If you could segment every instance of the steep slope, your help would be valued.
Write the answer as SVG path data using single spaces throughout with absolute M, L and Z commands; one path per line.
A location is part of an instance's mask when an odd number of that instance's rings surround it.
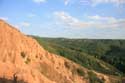
M 37 42 L 37 41 L 30 37 L 26 36 L 12 26 L 8 24 L 2 20 L 0 20 L 0 62 L 0 83 L 4 82 L 2 81 L 9 83 L 45 83 L 82 83 L 97 82 L 101 83 L 105 81 L 106 83 L 110 83 L 113 79 L 115 82 L 119 80 L 119 78 L 110 76 L 95 72 L 96 71 L 91 71 L 76 64 L 60 56 L 50 53 L 42 48 Z
M 110 46 L 105 45 L 104 44 L 102 48 L 103 41 L 102 43 L 101 40 L 98 40 L 97 42 L 100 41 L 98 48 L 97 47 L 96 45 L 99 43 L 96 44 L 96 42 L 93 42 L 94 40 L 76 39 L 72 39 L 58 38 L 43 38 L 35 36 L 33 36 L 45 49 L 51 52 L 65 57 L 89 69 L 92 69 L 99 72 L 111 75 L 120 75 L 122 74 L 117 68 L 112 65 L 109 64 L 105 62 L 99 58 L 98 59 L 98 55 L 93 54 L 89 54 L 93 51 L 101 55 L 99 50 L 106 51 L 101 49 L 103 48 L 107 48 L 106 47 L 108 48 Z M 112 61 L 112 59 L 113 57 L 108 58 L 110 59 L 106 59 Z M 120 56 L 119 56 L 117 57 L 116 58 L 117 58 L 121 57 Z M 123 59 L 125 57 L 123 56 L 122 56 Z M 120 64 L 119 67 L 122 67 Z M 105 43 L 107 42 L 109 41 L 105 41 Z M 87 52 L 85 51 L 83 50 L 87 50 Z M 109 45 L 111 44 L 109 43 L 108 43 Z M 120 52 L 119 54 L 122 52 L 118 51 Z M 87 49 L 92 49 L 90 50 Z M 89 53 L 87 53 L 88 51 Z M 115 58 L 115 54 L 114 56 Z M 113 52 L 112 53 L 113 55 Z

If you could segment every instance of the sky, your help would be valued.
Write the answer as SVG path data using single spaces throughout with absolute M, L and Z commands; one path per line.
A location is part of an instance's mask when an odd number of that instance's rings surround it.
M 0 0 L 0 19 L 2 19 L 6 21 L 20 30 L 24 33 L 28 35 L 35 35 L 43 37 L 56 37 L 75 38 L 80 38 L 99 39 L 125 39 L 125 0 Z

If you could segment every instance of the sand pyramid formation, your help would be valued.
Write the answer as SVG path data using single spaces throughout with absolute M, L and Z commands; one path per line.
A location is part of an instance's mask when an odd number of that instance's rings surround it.
M 86 77 L 87 73 L 85 76 L 81 76 L 76 73 L 77 69 L 81 69 L 85 74 L 88 70 L 87 69 L 80 66 L 74 63 L 73 62 L 62 57 L 48 52 L 49 51 L 44 50 L 37 42 L 36 40 L 35 40 L 31 37 L 25 35 L 15 28 L 4 21 L 2 20 L 0 20 L 0 83 L 89 83 L 89 79 L 86 78 L 87 76 Z M 108 76 L 106 76 L 102 74 L 97 74 L 101 77 L 99 78 L 103 77 L 106 81 L 106 83 L 110 83 L 109 80 Z
M 17 80 L 23 80 L 24 82 L 31 83 L 72 83 L 76 81 L 78 83 L 82 83 L 88 80 L 83 80 L 83 78 L 78 76 L 79 75 L 72 75 L 71 71 L 70 70 L 66 68 L 64 64 L 67 62 L 72 64 L 72 66 L 76 67 L 78 66 L 69 61 L 61 57 L 50 53 L 44 50 L 37 42 L 37 41 L 30 37 L 26 36 L 19 31 L 17 29 L 3 21 L 4 20 L 0 20 L 0 57 L 0 78 L 8 79 L 9 80 L 14 79 L 14 77 L 17 77 L 16 81 Z

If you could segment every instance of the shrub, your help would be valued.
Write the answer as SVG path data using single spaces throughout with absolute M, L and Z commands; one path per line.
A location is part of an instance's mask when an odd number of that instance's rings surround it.
M 26 56 L 24 52 L 21 52 L 21 55 L 24 59 Z
M 27 65 L 31 60 L 31 59 L 27 58 L 25 62 Z
M 89 72 L 88 73 L 90 83 L 104 83 L 104 80 L 99 79 L 96 74 L 91 71 Z
M 66 68 L 70 69 L 70 64 L 66 61 L 65 60 L 64 64 Z
M 81 68 L 77 68 L 77 70 L 76 70 L 78 75 L 80 76 L 84 76 L 85 74 L 85 73 Z

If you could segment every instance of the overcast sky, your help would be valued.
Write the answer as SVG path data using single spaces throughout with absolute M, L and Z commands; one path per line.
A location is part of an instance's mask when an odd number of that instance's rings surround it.
M 125 39 L 125 0 L 0 0 L 0 19 L 6 20 L 8 22 L 26 34 L 33 35 L 38 35 L 44 37 L 57 37 L 76 38 L 87 38 L 106 39 Z

